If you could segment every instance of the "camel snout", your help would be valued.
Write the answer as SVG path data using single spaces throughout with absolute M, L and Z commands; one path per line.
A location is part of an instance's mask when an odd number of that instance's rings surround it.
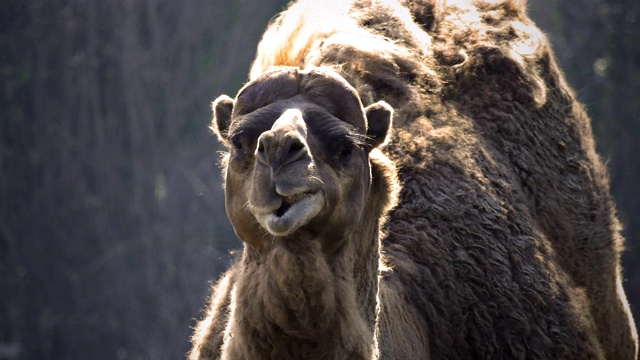
M 280 168 L 301 160 L 310 160 L 311 156 L 306 142 L 307 130 L 301 112 L 296 109 L 289 109 L 283 113 L 273 125 L 271 130 L 264 132 L 259 138 L 255 155 L 258 162 L 272 168 L 275 172 Z

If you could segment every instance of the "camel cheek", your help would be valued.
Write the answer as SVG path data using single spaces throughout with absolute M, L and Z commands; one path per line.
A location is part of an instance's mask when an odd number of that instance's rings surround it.
M 343 195 L 343 200 L 341 206 L 345 207 L 345 212 L 349 221 L 347 222 L 352 224 L 358 221 L 363 212 L 369 196 L 371 177 L 368 157 L 361 153 L 357 161 L 358 165 L 348 170 L 351 174 L 341 177 L 342 180 L 340 186 L 341 189 L 348 189 Z
M 234 175 L 231 170 L 227 172 L 225 191 L 225 202 L 226 212 L 236 234 L 240 240 L 257 249 L 262 248 L 264 244 L 260 237 L 255 235 L 263 233 L 258 228 L 259 226 L 253 217 L 249 212 L 246 206 L 247 201 L 246 194 L 248 194 L 248 181 L 243 181 L 242 176 Z
M 350 175 L 343 174 L 332 179 L 332 183 L 336 189 L 330 192 L 339 195 L 331 199 L 332 209 L 329 222 L 333 225 L 331 227 L 323 226 L 324 230 L 320 237 L 326 239 L 334 239 L 343 238 L 337 233 L 333 234 L 338 228 L 340 233 L 347 229 L 353 228 L 354 224 L 359 223 L 361 217 L 364 212 L 370 189 L 370 171 L 368 167 L 357 167 L 354 169 L 349 169 Z M 337 244 L 332 244 L 326 243 L 327 248 L 339 245 Z M 366 158 L 362 161 L 368 161 Z

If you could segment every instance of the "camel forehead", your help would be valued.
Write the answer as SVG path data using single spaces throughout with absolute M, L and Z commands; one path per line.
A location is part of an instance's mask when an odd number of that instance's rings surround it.
M 356 91 L 345 80 L 332 70 L 324 69 L 300 70 L 296 68 L 285 67 L 273 69 L 245 86 L 239 92 L 233 112 L 233 117 L 237 118 L 273 104 L 290 99 L 300 103 L 314 104 L 324 108 L 327 112 L 340 119 L 363 131 L 366 127 L 362 105 Z
M 230 128 L 230 135 L 242 133 L 255 137 L 266 131 L 277 129 L 282 130 L 295 130 L 305 135 L 309 132 L 322 136 L 331 133 L 357 133 L 358 129 L 354 126 L 333 115 L 324 107 L 309 101 L 301 96 L 296 96 L 290 99 L 279 100 L 265 106 L 245 115 L 237 116 L 233 121 Z

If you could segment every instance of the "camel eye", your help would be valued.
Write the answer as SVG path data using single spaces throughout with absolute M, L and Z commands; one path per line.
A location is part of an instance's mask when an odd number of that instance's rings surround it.
M 242 151 L 243 149 L 243 145 L 240 139 L 236 137 L 235 137 L 231 139 L 231 141 L 232 145 L 236 151 Z
M 346 160 L 350 158 L 352 154 L 354 149 L 354 145 L 348 142 L 344 142 L 341 147 L 338 155 L 341 160 Z

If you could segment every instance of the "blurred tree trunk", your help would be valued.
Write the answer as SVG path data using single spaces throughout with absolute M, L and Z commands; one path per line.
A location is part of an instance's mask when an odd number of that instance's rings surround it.
M 52 359 L 69 358 L 112 359 L 116 358 L 167 359 L 182 358 L 188 349 L 188 337 L 208 294 L 208 282 L 229 265 L 227 249 L 240 246 L 226 220 L 220 184 L 216 141 L 207 129 L 211 116 L 209 101 L 223 91 L 234 92 L 245 80 L 256 43 L 270 16 L 281 9 L 282 1 L 265 2 L 190 0 L 184 2 L 75 0 L 14 0 L 0 3 L 0 75 L 2 79 L 0 102 L 0 343 L 19 344 L 21 359 Z

